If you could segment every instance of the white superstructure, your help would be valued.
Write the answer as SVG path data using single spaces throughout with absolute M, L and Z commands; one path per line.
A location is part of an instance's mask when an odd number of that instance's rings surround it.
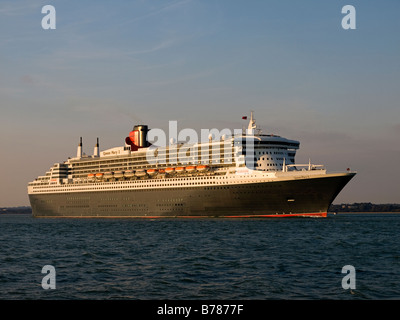
M 300 145 L 298 141 L 286 139 L 276 135 L 263 134 L 256 127 L 252 112 L 246 134 L 226 137 L 217 141 L 212 140 L 194 144 L 190 146 L 180 143 L 171 146 L 154 148 L 154 146 L 143 147 L 133 152 L 127 145 L 100 151 L 98 138 L 93 155 L 84 155 L 81 137 L 77 150 L 77 156 L 61 163 L 55 163 L 46 174 L 29 183 L 28 193 L 43 192 L 64 192 L 68 190 L 80 191 L 86 188 L 90 190 L 100 190 L 112 188 L 169 186 L 186 181 L 190 185 L 203 184 L 212 179 L 221 183 L 227 179 L 232 182 L 253 179 L 277 179 L 282 176 L 282 172 L 294 172 L 295 154 Z M 317 169 L 315 165 L 309 171 Z

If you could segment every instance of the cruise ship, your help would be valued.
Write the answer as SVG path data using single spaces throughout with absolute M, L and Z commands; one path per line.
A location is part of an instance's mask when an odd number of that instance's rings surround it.
M 157 146 L 149 137 L 154 135 L 147 125 L 135 125 L 122 146 L 100 151 L 98 138 L 92 155 L 87 155 L 83 152 L 82 137 L 78 146 L 76 155 L 63 162 L 56 163 L 44 174 L 28 184 L 28 193 L 34 217 L 97 218 L 164 218 L 168 217 L 185 218 L 215 217 L 226 218 L 289 217 L 307 216 L 312 217 L 326 217 L 330 205 L 345 186 L 356 174 L 348 169 L 342 172 L 330 173 L 321 165 L 295 163 L 295 155 L 300 145 L 299 141 L 287 139 L 273 134 L 264 134 L 256 125 L 252 111 L 247 127 L 216 137 L 210 134 L 206 141 L 199 141 L 191 144 L 173 139 L 168 144 Z

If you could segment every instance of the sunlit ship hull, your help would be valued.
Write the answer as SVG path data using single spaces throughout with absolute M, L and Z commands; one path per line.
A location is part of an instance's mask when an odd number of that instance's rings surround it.
M 338 194 L 355 174 L 349 170 L 342 173 L 327 173 L 322 165 L 302 164 L 295 164 L 295 154 L 300 145 L 299 141 L 287 139 L 273 134 L 262 134 L 260 129 L 256 128 L 252 112 L 247 130 L 232 134 L 226 133 L 218 140 L 209 135 L 208 141 L 189 144 L 172 140 L 168 146 L 153 146 L 147 138 L 148 125 L 136 125 L 125 140 L 125 146 L 116 147 L 100 152 L 98 139 L 92 156 L 83 152 L 82 137 L 78 146 L 76 157 L 55 164 L 44 174 L 28 184 L 28 193 L 34 217 L 136 217 L 140 218 L 181 217 L 191 218 L 196 217 L 267 217 L 326 216 L 330 205 Z
M 148 218 L 171 217 L 193 218 L 200 217 L 229 217 L 233 218 L 262 217 L 326 216 L 330 205 L 337 195 L 354 175 L 354 173 L 343 173 L 303 178 L 299 177 L 288 180 L 265 182 L 243 183 L 228 183 L 219 184 L 211 182 L 207 185 L 194 187 L 182 183 L 180 187 L 159 186 L 146 188 L 121 184 L 113 184 L 114 190 L 83 192 L 72 191 L 63 193 L 52 193 L 29 196 L 34 217 L 129 217 Z

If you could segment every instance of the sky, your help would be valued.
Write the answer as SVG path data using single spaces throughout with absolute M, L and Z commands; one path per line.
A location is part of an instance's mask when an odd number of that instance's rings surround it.
M 0 207 L 28 205 L 27 184 L 47 171 L 53 164 L 74 156 L 81 135 L 85 152 L 90 155 L 99 136 L 101 150 L 122 145 L 135 124 L 147 124 L 151 128 L 167 129 L 169 120 L 178 120 L 178 129 L 243 128 L 242 117 L 254 110 L 257 125 L 266 132 L 301 141 L 295 162 L 322 164 L 330 171 L 356 170 L 357 174 L 336 198 L 334 203 L 370 202 L 377 203 L 400 203 L 400 18 L 400 2 L 396 0 L 297 1 L 293 0 L 168 0 L 61 1 L 1 0 L 0 5 Z M 44 5 L 53 5 L 56 11 L 56 29 L 42 29 L 42 19 L 47 15 L 41 11 Z M 356 29 L 344 29 L 342 7 L 349 4 L 355 7 Z

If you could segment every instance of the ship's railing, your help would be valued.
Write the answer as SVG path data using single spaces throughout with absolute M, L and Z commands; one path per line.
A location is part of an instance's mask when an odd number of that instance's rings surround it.
M 282 171 L 285 172 L 292 170 L 303 171 L 320 170 L 324 170 L 326 166 L 322 165 L 316 165 L 309 163 L 307 164 L 297 164 L 283 165 L 283 167 Z

